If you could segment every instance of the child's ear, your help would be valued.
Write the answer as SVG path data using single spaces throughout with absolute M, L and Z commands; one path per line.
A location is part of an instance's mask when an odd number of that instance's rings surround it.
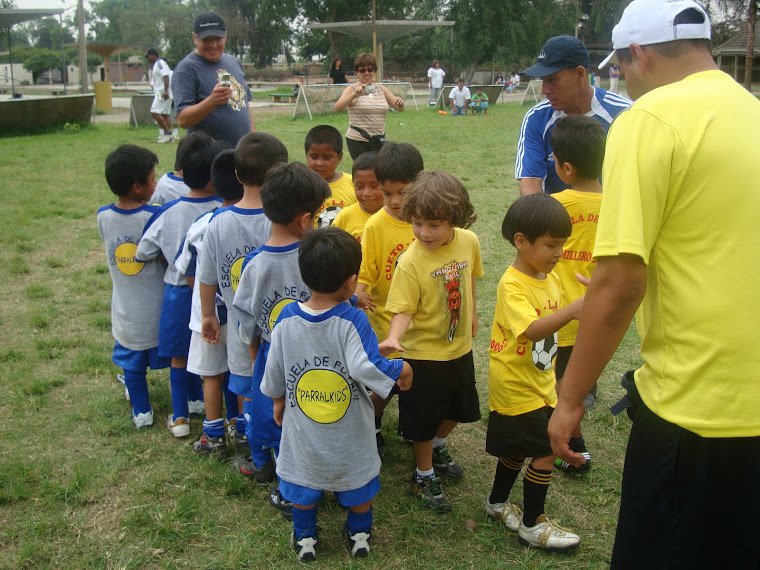
M 297 216 L 298 226 L 301 230 L 303 232 L 314 226 L 315 216 L 316 218 L 316 213 L 305 212 Z
M 514 243 L 516 248 L 521 251 L 529 241 L 527 237 L 522 232 L 517 232 L 514 236 Z
M 342 151 L 339 155 L 338 153 L 338 165 L 342 160 L 343 156 L 343 152 Z
M 236 168 L 235 170 L 235 174 L 236 178 L 241 185 L 244 183 L 240 180 L 240 179 L 238 175 Z
M 358 274 L 354 274 L 349 277 L 346 281 L 343 286 L 344 289 L 351 292 L 351 296 L 355 290 L 358 280 Z

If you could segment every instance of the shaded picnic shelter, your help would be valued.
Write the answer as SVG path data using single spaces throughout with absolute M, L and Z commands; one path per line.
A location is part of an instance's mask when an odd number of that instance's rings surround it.
M 718 67 L 722 70 L 730 75 L 739 83 L 743 83 L 746 66 L 746 58 L 748 41 L 749 35 L 747 22 L 741 22 L 738 33 L 726 42 L 713 49 L 713 56 L 716 57 Z M 755 28 L 755 36 L 754 40 L 752 82 L 760 80 L 760 35 L 760 24 Z

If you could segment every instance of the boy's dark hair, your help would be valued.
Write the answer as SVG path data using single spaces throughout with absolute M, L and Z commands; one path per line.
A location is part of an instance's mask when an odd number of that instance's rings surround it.
M 375 162 L 375 173 L 378 180 L 381 184 L 385 182 L 398 182 L 408 184 L 424 169 L 424 165 L 422 156 L 415 146 L 409 143 L 386 142 L 379 151 Z
M 544 236 L 555 238 L 568 238 L 572 232 L 572 221 L 564 206 L 549 194 L 540 193 L 523 196 L 514 202 L 507 211 L 502 224 L 502 235 L 514 246 L 514 235 L 519 232 L 526 236 L 530 243 L 534 243 L 537 238 Z
M 278 164 L 271 169 L 261 189 L 260 194 L 265 215 L 275 224 L 287 225 L 299 215 L 305 213 L 315 214 L 327 198 L 331 196 L 331 191 L 327 182 L 303 163 L 293 162 L 289 164 Z
M 356 172 L 367 170 L 375 171 L 375 164 L 378 153 L 377 151 L 366 151 L 358 156 L 354 161 L 352 167 L 352 176 L 355 176 Z
M 343 153 L 343 137 L 336 128 L 329 125 L 318 125 L 309 130 L 305 138 L 304 147 L 306 153 L 308 153 L 310 148 L 313 144 L 325 144 L 330 145 L 335 152 L 339 155 Z
M 447 172 L 439 170 L 421 172 L 407 188 L 400 217 L 404 221 L 411 222 L 412 217 L 420 217 L 424 220 L 442 220 L 449 221 L 453 227 L 468 228 L 476 219 L 474 208 L 469 199 L 469 194 L 459 179 Z
M 575 167 L 577 175 L 584 180 L 597 180 L 601 174 L 605 151 L 606 134 L 602 126 L 596 119 L 583 115 L 568 115 L 559 120 L 552 131 L 550 138 L 551 147 L 559 163 L 568 163 Z
M 130 144 L 120 146 L 108 155 L 105 162 L 105 176 L 111 190 L 117 196 L 126 196 L 134 183 L 146 184 L 151 172 L 159 161 L 156 154 L 145 148 Z
M 334 227 L 329 227 L 310 232 L 304 237 L 299 250 L 299 266 L 304 283 L 313 291 L 321 293 L 332 293 L 339 290 L 351 275 L 358 274 L 361 263 L 361 246 L 356 239 L 344 230 Z
M 264 183 L 268 172 L 275 164 L 288 162 L 288 151 L 284 144 L 273 135 L 261 132 L 253 132 L 246 135 L 240 139 L 234 151 L 234 164 L 238 179 L 245 185 L 261 187 Z
M 217 155 L 212 164 L 211 169 L 211 180 L 213 184 L 217 195 L 227 201 L 236 201 L 242 198 L 244 191 L 243 186 L 238 179 L 235 172 L 234 159 L 235 150 L 231 149 L 226 149 Z
M 181 139 L 179 144 L 187 146 L 184 156 L 187 160 L 183 160 L 183 178 L 186 185 L 191 189 L 204 189 L 208 184 L 211 178 L 211 166 L 215 158 L 225 147 L 224 143 L 214 139 L 204 131 L 194 131 Z

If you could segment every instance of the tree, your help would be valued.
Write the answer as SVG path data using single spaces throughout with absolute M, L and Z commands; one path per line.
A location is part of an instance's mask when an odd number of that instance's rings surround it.
M 752 73 L 753 69 L 755 41 L 755 35 L 758 6 L 757 0 L 749 0 L 747 16 L 748 35 L 746 55 L 744 85 L 747 90 L 751 92 Z
M 34 82 L 36 81 L 40 73 L 52 69 L 59 69 L 62 73 L 61 64 L 62 66 L 61 55 L 49 50 L 42 50 L 30 57 L 23 63 L 23 67 L 32 73 Z

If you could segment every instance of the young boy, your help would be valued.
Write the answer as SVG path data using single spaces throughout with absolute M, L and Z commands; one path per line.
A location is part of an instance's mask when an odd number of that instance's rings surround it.
M 489 105 L 488 100 L 488 95 L 483 92 L 483 87 L 477 87 L 475 95 L 473 95 L 469 106 L 471 110 L 473 115 L 479 114 L 477 113 L 483 110 L 483 115 L 487 117 L 487 110 Z
M 132 419 L 137 429 L 153 425 L 153 412 L 150 404 L 146 376 L 146 368 L 158 369 L 167 367 L 170 361 L 158 355 L 159 316 L 163 291 L 163 267 L 157 260 L 143 264 L 135 259 L 135 253 L 145 224 L 158 211 L 158 207 L 146 205 L 155 187 L 155 166 L 158 162 L 157 156 L 147 149 L 132 145 L 122 145 L 108 155 L 105 165 L 105 176 L 111 190 L 118 198 L 114 204 L 100 208 L 97 214 L 99 233 L 105 245 L 106 256 L 113 287 L 111 306 L 112 334 L 115 340 L 112 362 L 123 369 L 124 380 L 132 407 Z
M 180 252 L 174 262 L 177 268 L 187 279 L 193 289 L 190 328 L 192 332 L 188 358 L 187 371 L 200 376 L 203 381 L 203 393 L 205 408 L 204 430 L 200 438 L 192 444 L 193 451 L 221 459 L 226 456 L 226 444 L 223 434 L 222 403 L 223 396 L 227 404 L 227 417 L 231 443 L 248 446 L 247 438 L 235 431 L 234 425 L 238 410 L 237 396 L 226 389 L 228 373 L 226 343 L 212 344 L 204 342 L 201 335 L 202 313 L 200 298 L 200 287 L 195 285 L 195 277 L 198 261 L 203 253 L 202 242 L 210 221 L 217 208 L 203 214 L 190 226 Z M 222 208 L 236 203 L 242 198 L 243 188 L 235 175 L 233 150 L 228 149 L 223 151 L 215 158 L 211 168 L 211 179 L 217 195 L 223 199 Z M 219 296 L 216 309 L 221 325 L 221 337 L 226 339 L 226 308 Z M 209 432 L 216 433 L 215 429 L 221 423 L 222 431 L 217 437 L 208 436 Z
M 197 375 L 188 373 L 186 369 L 191 333 L 189 327 L 192 291 L 186 278 L 178 272 L 173 262 L 192 222 L 201 214 L 219 205 L 221 201 L 215 194 L 210 179 L 211 165 L 215 157 L 222 149 L 221 144 L 199 130 L 182 139 L 179 144 L 187 147 L 187 161 L 184 165 L 184 177 L 191 189 L 187 196 L 165 204 L 147 223 L 137 250 L 136 259 L 144 262 L 163 256 L 168 262 L 164 277 L 165 287 L 160 319 L 159 338 L 159 354 L 172 359 L 170 375 L 173 413 L 167 418 L 167 427 L 174 436 L 179 438 L 189 436 L 190 428 L 188 419 L 190 413 L 202 413 L 203 407 L 201 381 Z
M 417 469 L 411 478 L 410 491 L 422 501 L 425 507 L 441 512 L 450 511 L 451 504 L 442 489 L 440 475 L 455 479 L 462 476 L 464 470 L 452 458 L 445 443 L 457 423 L 477 421 L 480 417 L 471 342 L 478 329 L 476 305 L 475 280 L 483 275 L 479 242 L 475 234 L 467 229 L 476 218 L 466 190 L 457 178 L 441 170 L 419 173 L 407 190 L 400 217 L 410 222 L 416 239 L 398 263 L 385 308 L 392 316 L 387 339 L 380 345 L 382 354 L 392 351 L 401 352 L 414 371 L 415 385 L 409 392 L 400 395 L 399 411 L 405 437 L 412 440 Z
M 572 230 L 570 217 L 560 203 L 545 193 L 521 197 L 508 209 L 502 225 L 502 234 L 517 250 L 517 257 L 499 281 L 489 352 L 489 401 L 490 413 L 487 432 L 486 452 L 499 458 L 492 490 L 484 505 L 488 515 L 502 521 L 511 531 L 517 531 L 519 541 L 529 546 L 561 551 L 573 549 L 580 543 L 579 537 L 559 527 L 544 515 L 545 500 L 552 473 L 554 458 L 547 432 L 548 422 L 557 400 L 552 362 L 556 347 L 557 331 L 581 314 L 583 297 L 566 307 L 561 307 L 559 278 L 551 272 L 562 257 L 562 247 Z M 532 458 L 523 478 L 524 514 L 508 500 L 512 487 L 520 472 L 526 457 Z
M 277 456 L 279 452 L 281 430 L 273 420 L 271 400 L 261 394 L 260 386 L 270 346 L 272 330 L 279 314 L 286 305 L 295 301 L 306 302 L 310 297 L 310 291 L 302 280 L 298 264 L 298 247 L 305 232 L 313 226 L 316 213 L 329 195 L 329 187 L 325 181 L 300 162 L 287 165 L 278 165 L 271 170 L 261 190 L 261 199 L 264 212 L 272 225 L 271 235 L 266 243 L 246 256 L 240 281 L 235 297 L 234 305 L 239 321 L 239 335 L 249 348 L 254 361 L 251 439 L 250 444 L 253 467 L 257 472 L 274 475 L 272 452 Z M 274 486 L 270 491 L 271 504 L 288 515 L 290 507 L 284 503 L 278 489 Z
M 375 175 L 380 184 L 384 202 L 384 206 L 366 222 L 361 241 L 362 249 L 362 261 L 356 292 L 358 297 L 363 297 L 363 304 L 370 300 L 375 304 L 374 312 L 369 314 L 370 323 L 378 338 L 386 339 L 391 317 L 385 307 L 393 276 L 399 259 L 415 238 L 410 224 L 400 218 L 405 189 L 424 168 L 423 159 L 419 151 L 409 143 L 388 142 L 379 150 L 375 164 Z M 373 394 L 372 399 L 375 409 L 376 441 L 379 457 L 383 457 L 385 444 L 381 429 L 383 412 L 394 392 L 386 398 Z M 388 357 L 398 357 L 395 353 Z
M 330 185 L 331 195 L 324 203 L 315 222 L 315 228 L 329 227 L 342 208 L 346 207 L 357 202 L 351 176 L 335 170 L 342 160 L 343 152 L 343 138 L 338 130 L 328 125 L 318 125 L 310 130 L 306 136 L 304 145 L 308 167 L 321 176 Z
M 229 387 L 231 391 L 246 399 L 242 404 L 244 415 L 238 417 L 235 423 L 237 431 L 245 433 L 251 446 L 252 436 L 250 423 L 254 391 L 252 385 L 253 362 L 247 345 L 243 343 L 235 330 L 239 319 L 233 304 L 240 277 L 245 256 L 266 242 L 271 233 L 271 224 L 262 209 L 260 190 L 268 171 L 275 165 L 288 159 L 287 149 L 277 138 L 267 133 L 257 132 L 247 134 L 238 142 L 234 156 L 236 173 L 244 188 L 243 198 L 235 205 L 219 210 L 211 219 L 204 238 L 204 252 L 198 270 L 203 318 L 202 335 L 205 342 L 216 343 L 220 342 L 220 324 L 214 310 L 217 290 L 221 292 L 232 328 L 226 336 L 228 365 L 230 373 Z M 243 455 L 233 459 L 233 466 L 245 475 L 264 482 L 272 481 L 273 473 L 263 473 L 256 469 L 253 461 Z M 223 432 L 223 427 L 218 421 L 207 433 L 207 437 L 219 437 Z
M 360 241 L 366 224 L 370 217 L 383 207 L 383 196 L 380 184 L 375 175 L 374 166 L 377 155 L 377 151 L 367 151 L 357 157 L 352 166 L 352 180 L 357 203 L 353 204 L 342 209 L 335 218 L 332 225 L 343 229 Z
M 167 202 L 178 199 L 189 194 L 190 188 L 184 183 L 183 172 L 183 162 L 187 160 L 189 145 L 178 145 L 175 155 L 175 172 L 169 172 L 163 175 L 158 181 L 151 203 L 156 204 L 161 206 Z
M 551 141 L 557 174 L 564 183 L 570 185 L 571 189 L 551 195 L 565 207 L 573 223 L 571 235 L 566 242 L 562 258 L 555 269 L 561 283 L 561 306 L 566 306 L 585 295 L 585 287 L 574 277 L 578 274 L 590 279 L 596 263 L 592 257 L 602 196 L 602 187 L 599 181 L 605 150 L 606 133 L 598 121 L 583 115 L 570 115 L 559 120 L 551 134 Z M 577 321 L 572 321 L 559 331 L 557 356 L 555 364 L 557 391 L 561 391 L 561 381 L 572 352 L 578 328 Z M 570 441 L 570 449 L 584 455 L 586 462 L 576 467 L 557 457 L 555 464 L 558 468 L 568 473 L 579 476 L 589 472 L 591 465 L 591 457 L 579 430 Z M 583 399 L 587 410 L 596 403 L 597 386 Z
M 411 367 L 399 360 L 388 361 L 379 354 L 376 338 L 364 313 L 344 302 L 353 295 L 361 259 L 360 244 L 344 230 L 329 228 L 307 234 L 301 245 L 298 257 L 302 278 L 313 294 L 306 303 L 291 303 L 282 310 L 274 329 L 261 391 L 274 400 L 274 419 L 283 429 L 277 471 L 283 496 L 293 503 L 293 527 L 290 540 L 300 561 L 314 560 L 317 537 L 317 504 L 326 490 L 334 492 L 339 502 L 349 510 L 343 530 L 353 557 L 368 556 L 372 521 L 371 501 L 378 492 L 380 461 L 373 448 L 373 409 L 365 387 L 386 396 L 394 385 L 406 391 L 412 383 Z

